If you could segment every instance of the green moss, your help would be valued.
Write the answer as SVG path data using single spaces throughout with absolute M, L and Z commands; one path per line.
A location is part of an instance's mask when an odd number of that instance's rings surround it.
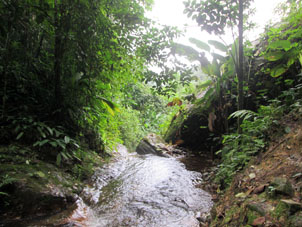
M 183 123 L 185 119 L 185 113 L 182 113 L 172 121 L 168 129 L 165 134 L 164 139 L 164 140 L 168 142 L 173 141 L 174 138 L 175 140 L 175 136 L 183 124 Z
M 278 220 L 285 219 L 287 219 L 289 215 L 289 211 L 288 206 L 284 203 L 280 201 L 274 211 L 272 211 L 271 215 Z
M 225 217 L 223 221 L 223 224 L 227 224 L 232 221 L 233 216 L 238 213 L 240 212 L 240 207 L 236 206 L 231 207 L 227 212 L 226 211 Z
M 251 223 L 253 223 L 255 219 L 259 217 L 259 214 L 257 212 L 250 210 L 248 210 L 247 215 L 248 223 L 246 224 L 251 225 L 253 224 Z

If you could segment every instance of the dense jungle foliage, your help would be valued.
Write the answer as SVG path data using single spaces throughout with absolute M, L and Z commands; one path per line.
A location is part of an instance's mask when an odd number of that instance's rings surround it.
M 0 4 L 0 75 L 0 95 L 0 118 L 1 168 L 0 187 L 16 180 L 11 174 L 10 168 L 17 169 L 12 164 L 22 164 L 20 172 L 39 160 L 45 161 L 64 168 L 78 178 L 86 177 L 93 172 L 92 165 L 101 165 L 96 157 L 97 153 L 104 157 L 113 150 L 118 143 L 124 143 L 132 152 L 138 143 L 147 133 L 163 131 L 177 107 L 164 108 L 169 101 L 167 95 L 172 96 L 181 85 L 188 82 L 188 69 L 180 66 L 179 62 L 174 61 L 167 66 L 168 49 L 174 38 L 179 36 L 180 32 L 175 28 L 159 25 L 145 17 L 145 12 L 151 9 L 152 1 L 130 0 L 115 1 L 109 0 L 63 0 L 24 0 L 2 0 Z M 156 67 L 159 73 L 152 72 L 151 67 Z
M 210 140 L 218 145 L 217 154 L 222 160 L 216 180 L 226 186 L 230 184 L 233 175 L 247 164 L 252 157 L 264 149 L 272 135 L 271 127 L 278 128 L 278 120 L 285 114 L 292 113 L 301 114 L 302 84 L 301 66 L 302 62 L 302 9 L 300 1 L 287 1 L 279 7 L 279 12 L 282 17 L 280 23 L 269 25 L 262 37 L 255 41 L 249 40 L 244 35 L 244 31 L 253 25 L 247 22 L 251 1 L 232 1 L 229 6 L 226 1 L 205 1 L 201 8 L 196 1 L 185 1 L 185 13 L 204 29 L 221 37 L 227 29 L 233 30 L 234 41 L 231 45 L 215 40 L 203 41 L 191 38 L 192 47 L 173 42 L 182 33 L 175 28 L 159 25 L 145 17 L 145 12 L 152 8 L 152 0 L 1 0 L 0 5 L 0 95 L 0 142 L 1 146 L 15 145 L 11 152 L 17 159 L 10 159 L 8 154 L 0 154 L 0 161 L 4 163 L 27 162 L 31 159 L 39 159 L 46 160 L 59 166 L 69 166 L 77 177 L 85 164 L 92 152 L 103 156 L 114 148 L 117 143 L 124 143 L 130 150 L 134 150 L 139 141 L 148 133 L 153 132 L 164 135 L 167 129 L 179 115 L 186 119 L 193 104 L 205 117 L 208 123 L 197 125 L 198 129 L 207 134 L 207 138 L 199 138 L 202 143 Z M 2 175 L 0 183 L 0 187 L 14 180 L 7 175 Z M 184 56 L 194 63 L 194 66 L 183 63 L 178 56 Z M 18 160 L 18 154 L 27 158 Z M 27 147 L 24 151 L 19 146 Z
M 240 80 L 238 67 L 240 52 L 239 38 L 235 38 L 233 45 L 227 45 L 220 36 L 221 41 L 213 40 L 206 42 L 194 39 L 190 40 L 196 48 L 179 44 L 174 44 L 174 51 L 180 55 L 185 56 L 192 60 L 198 61 L 203 72 L 208 76 L 208 80 L 201 85 L 205 90 L 203 97 L 195 101 L 198 107 L 190 113 L 197 112 L 200 119 L 205 119 L 206 123 L 200 125 L 200 143 L 214 143 L 217 154 L 222 160 L 216 179 L 223 188 L 231 183 L 233 175 L 247 165 L 251 158 L 267 148 L 269 141 L 278 135 L 289 131 L 290 129 L 281 124 L 282 117 L 287 114 L 298 116 L 301 112 L 301 88 L 302 76 L 301 71 L 302 59 L 301 32 L 302 14 L 300 1 L 287 1 L 279 6 L 280 22 L 276 24 L 268 25 L 265 32 L 259 39 L 254 41 L 246 39 L 243 47 L 244 55 L 244 65 L 243 76 Z M 186 13 L 204 27 L 207 31 L 222 34 L 227 18 L 231 21 L 228 25 L 233 29 L 237 26 L 236 18 L 232 21 L 233 16 L 228 16 L 224 19 L 219 18 L 215 7 L 224 7 L 225 1 L 203 2 L 202 7 L 194 1 L 187 1 L 186 6 Z M 205 52 L 212 55 L 212 61 L 207 61 Z M 248 0 L 245 4 L 246 20 L 248 13 Z M 186 133 L 185 121 L 181 132 Z M 214 18 L 218 21 L 218 25 L 214 23 Z M 245 26 L 246 30 L 252 25 Z M 203 22 L 202 18 L 209 19 Z M 243 96 L 240 101 L 240 92 Z M 243 102 L 240 106 L 237 102 Z M 221 143 L 222 147 L 216 145 Z M 236 118 L 241 120 L 236 122 Z
M 145 11 L 151 7 L 152 1 L 91 1 L 87 0 L 71 1 L 24 1 L 6 0 L 1 2 L 1 115 L 1 144 L 8 144 L 14 141 L 31 145 L 42 152 L 55 148 L 56 152 L 55 156 L 69 157 L 67 150 L 79 149 L 79 141 L 84 141 L 90 148 L 100 152 L 122 140 L 133 149 L 139 139 L 148 131 L 157 131 L 160 123 L 164 121 L 165 107 L 164 98 L 152 92 L 150 87 L 143 83 L 152 73 L 147 66 L 152 64 L 162 68 L 168 53 L 163 50 L 168 48 L 173 38 L 178 36 L 176 29 L 164 26 L 155 26 L 154 22 L 144 17 Z M 165 67 L 165 76 L 174 76 L 173 69 Z M 173 90 L 172 86 L 166 85 L 165 89 Z M 159 88 L 160 81 L 156 81 Z

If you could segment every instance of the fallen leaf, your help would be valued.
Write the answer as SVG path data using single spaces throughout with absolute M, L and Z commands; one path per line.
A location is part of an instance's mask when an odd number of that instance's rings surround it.
M 253 187 L 249 189 L 246 193 L 246 195 L 250 195 L 253 191 L 254 193 L 254 188 Z
M 254 194 L 257 194 L 262 193 L 267 185 L 265 185 L 267 184 L 256 187 L 253 191 Z
M 264 218 L 266 217 L 260 217 L 258 218 L 257 218 L 253 221 L 252 226 L 258 226 L 263 225 L 266 219 Z
M 244 193 L 242 192 L 237 194 L 234 196 L 237 198 L 245 198 L 248 196 Z
M 249 173 L 249 178 L 252 179 L 253 179 L 257 176 L 256 175 L 255 173 L 251 173 L 250 175 Z

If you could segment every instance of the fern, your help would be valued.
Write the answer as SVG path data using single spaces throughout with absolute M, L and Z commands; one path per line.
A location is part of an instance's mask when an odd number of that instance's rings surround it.
M 249 110 L 239 110 L 233 113 L 229 116 L 229 119 L 234 118 L 242 118 L 244 120 L 250 119 L 251 117 L 255 117 L 259 115 L 253 111 Z

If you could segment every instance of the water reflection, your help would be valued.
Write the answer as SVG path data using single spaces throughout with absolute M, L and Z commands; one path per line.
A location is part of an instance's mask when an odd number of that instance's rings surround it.
M 87 226 L 113 227 L 116 226 L 146 226 L 150 227 L 169 226 L 173 227 L 200 226 L 196 218 L 201 213 L 208 212 L 212 205 L 211 198 L 209 194 L 202 190 L 195 187 L 193 183 L 200 175 L 195 172 L 187 171 L 182 163 L 172 158 L 168 158 L 149 155 L 143 156 L 133 155 L 125 153 L 122 147 L 122 153 L 118 159 L 104 168 L 97 171 L 94 176 L 92 186 L 85 189 L 83 195 L 84 201 L 92 208 L 88 215 Z

